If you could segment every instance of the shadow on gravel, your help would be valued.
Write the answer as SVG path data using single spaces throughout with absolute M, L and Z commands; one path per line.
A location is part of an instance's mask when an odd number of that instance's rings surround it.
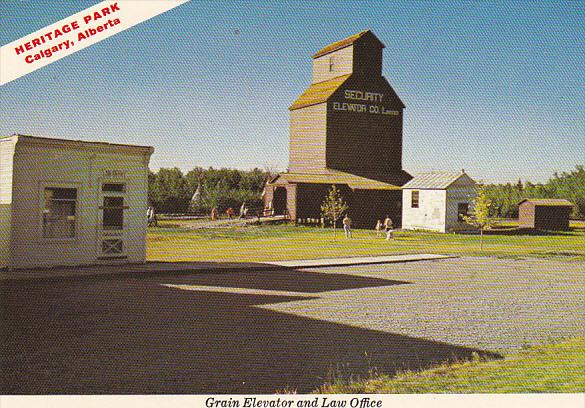
M 159 280 L 170 283 L 185 282 L 190 285 L 215 286 L 230 288 L 239 288 L 309 293 L 317 293 L 321 292 L 385 286 L 404 284 L 410 284 L 410 282 L 391 280 L 362 276 L 332 273 L 322 273 L 307 271 L 300 271 L 288 268 L 280 268 L 282 269 L 257 271 L 193 275 L 188 277 L 158 278 Z
M 392 296 L 392 286 L 409 283 L 360 276 L 287 270 L 274 271 L 137 278 L 63 281 L 48 283 L 10 281 L 0 282 L 0 355 L 1 361 L 0 394 L 98 394 L 269 393 L 286 388 L 308 393 L 333 377 L 366 376 L 371 369 L 390 374 L 407 369 L 417 370 L 447 361 L 469 359 L 474 351 L 487 358 L 499 358 L 498 354 L 416 338 L 355 327 L 263 309 L 257 306 L 317 298 L 319 292 L 349 289 L 388 286 L 388 296 Z M 206 291 L 204 287 L 194 292 L 167 287 L 161 284 L 212 286 L 302 292 L 295 296 L 242 294 Z

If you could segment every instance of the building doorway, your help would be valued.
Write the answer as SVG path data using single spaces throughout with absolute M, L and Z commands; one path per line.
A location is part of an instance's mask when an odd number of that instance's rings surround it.
M 98 260 L 126 259 L 125 238 L 127 226 L 125 221 L 124 212 L 129 208 L 126 204 L 126 183 L 109 182 L 102 184 L 100 199 L 101 204 L 100 209 L 99 222 L 97 226 L 98 230 Z
M 287 192 L 286 188 L 282 187 L 276 187 L 274 191 L 273 198 L 273 206 L 275 215 L 285 215 L 287 207 Z

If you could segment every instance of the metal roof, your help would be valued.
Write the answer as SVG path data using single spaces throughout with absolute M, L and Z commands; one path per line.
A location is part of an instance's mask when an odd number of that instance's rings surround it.
M 313 55 L 313 59 L 320 57 L 327 54 L 349 46 L 351 45 L 359 39 L 363 37 L 367 34 L 371 36 L 376 40 L 384 47 L 384 46 L 370 30 L 365 30 L 358 33 L 341 40 L 340 40 L 328 45 Z
M 473 181 L 464 171 L 459 171 L 457 172 L 434 172 L 424 173 L 417 175 L 402 187 L 404 189 L 446 189 L 453 183 L 464 176 L 468 177 L 473 183 Z
M 348 74 L 317 83 L 313 83 L 310 87 L 305 90 L 289 108 L 289 110 L 293 110 L 317 104 L 326 102 L 331 95 L 352 75 Z
M 326 170 L 319 173 L 282 173 L 269 182 L 272 184 L 281 178 L 290 183 L 296 184 L 300 183 L 313 184 L 347 184 L 351 189 L 378 190 L 400 190 L 400 187 L 395 185 L 347 173 L 334 170 Z
M 574 204 L 569 201 L 565 199 L 536 199 L 526 198 L 519 202 L 518 205 L 519 205 L 525 202 L 529 202 L 537 206 L 574 206 Z

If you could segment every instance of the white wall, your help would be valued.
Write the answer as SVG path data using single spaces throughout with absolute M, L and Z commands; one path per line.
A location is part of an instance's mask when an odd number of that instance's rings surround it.
M 11 267 L 24 268 L 41 266 L 95 264 L 101 252 L 102 229 L 100 220 L 102 200 L 101 193 L 102 182 L 126 182 L 128 192 L 125 196 L 125 203 L 129 208 L 124 211 L 124 226 L 123 233 L 125 262 L 145 262 L 145 257 L 147 189 L 148 155 L 134 153 L 128 148 L 93 148 L 67 147 L 66 144 L 56 147 L 49 144 L 24 142 L 18 141 L 14 158 L 14 181 L 12 209 L 12 246 Z M 42 237 L 42 216 L 44 187 L 78 187 L 76 215 L 77 231 L 75 239 L 48 239 Z M 106 176 L 106 170 L 118 170 L 124 174 L 123 180 Z
M 446 190 L 414 190 L 419 192 L 419 208 L 411 208 L 411 203 L 412 189 L 403 189 L 403 195 L 402 218 L 402 229 L 420 229 L 444 232 L 446 231 L 445 219 L 446 203 Z
M 9 266 L 10 242 L 11 211 L 12 199 L 12 176 L 13 158 L 15 141 L 12 139 L 0 139 L 0 268 Z
M 402 224 L 403 229 L 421 229 L 442 232 L 473 229 L 474 228 L 463 222 L 458 222 L 458 203 L 468 203 L 470 212 L 471 210 L 473 201 L 477 195 L 475 182 L 465 174 L 454 182 L 446 189 L 403 189 L 403 208 L 402 213 L 403 217 Z M 411 208 L 411 201 L 412 191 L 419 191 L 419 208 Z
M 469 204 L 469 211 L 471 211 L 473 202 L 476 196 L 477 196 L 476 185 L 469 177 L 465 176 L 450 185 L 447 191 L 446 222 L 446 230 L 469 230 L 474 228 L 467 223 L 458 221 L 458 203 L 465 203 Z

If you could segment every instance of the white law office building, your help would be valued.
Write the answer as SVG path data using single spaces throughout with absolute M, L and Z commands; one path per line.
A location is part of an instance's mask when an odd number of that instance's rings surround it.
M 473 228 L 463 221 L 463 216 L 468 214 L 477 195 L 477 183 L 463 171 L 457 172 L 433 172 L 417 175 L 402 187 L 403 194 L 402 213 L 402 229 L 416 230 L 417 229 L 444 232 L 465 230 Z
M 146 217 L 148 182 L 148 164 L 153 151 L 152 147 L 54 139 L 20 135 L 0 137 L 0 268 L 27 268 L 108 263 L 145 263 L 146 245 Z

